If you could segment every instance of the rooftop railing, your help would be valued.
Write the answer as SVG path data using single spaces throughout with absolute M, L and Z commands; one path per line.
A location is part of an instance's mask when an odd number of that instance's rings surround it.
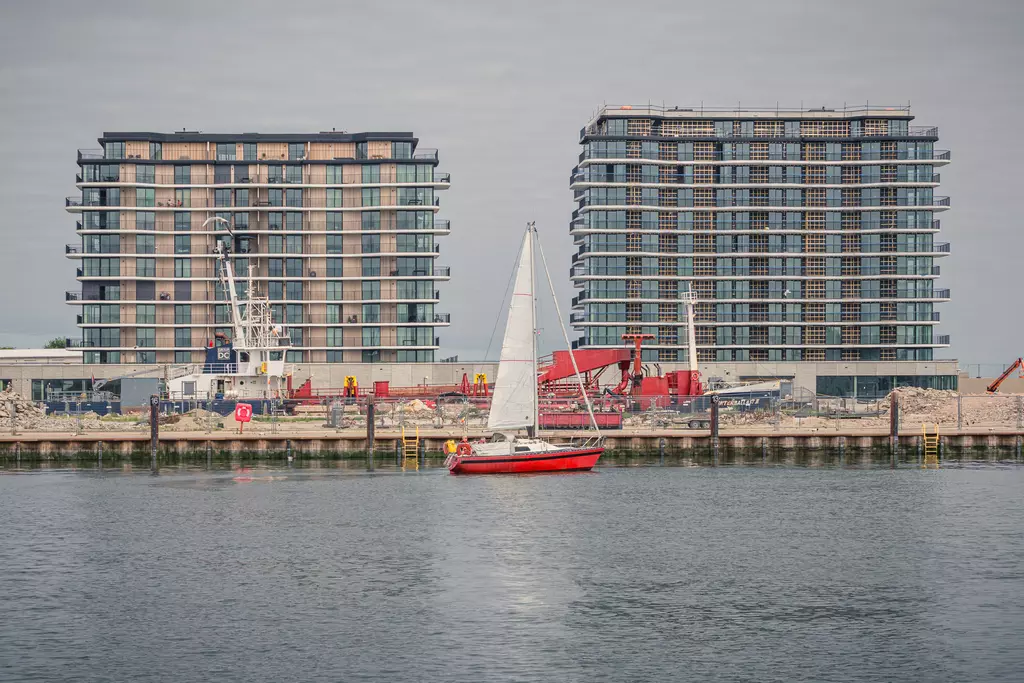
M 325 168 L 290 166 L 289 169 L 298 169 L 300 174 L 272 174 L 268 171 L 237 173 L 232 173 L 232 167 L 222 167 L 226 173 L 208 172 L 206 167 L 190 168 L 188 173 L 173 171 L 157 171 L 145 174 L 130 171 L 122 177 L 120 173 L 104 173 L 90 178 L 80 173 L 76 174 L 76 184 L 123 183 L 135 185 L 166 185 L 184 187 L 219 185 L 245 188 L 262 185 L 324 185 L 342 187 L 370 187 L 394 185 L 423 186 L 450 184 L 451 173 L 434 172 L 430 178 L 410 178 L 395 172 L 384 172 L 375 178 L 351 177 L 344 179 L 333 176 L 329 179 Z

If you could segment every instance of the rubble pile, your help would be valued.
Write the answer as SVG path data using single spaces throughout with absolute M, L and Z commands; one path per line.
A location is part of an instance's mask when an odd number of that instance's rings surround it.
M 0 424 L 9 425 L 13 406 L 15 417 L 15 427 L 22 429 L 36 429 L 46 418 L 46 412 L 44 407 L 22 396 L 9 387 L 0 393 Z

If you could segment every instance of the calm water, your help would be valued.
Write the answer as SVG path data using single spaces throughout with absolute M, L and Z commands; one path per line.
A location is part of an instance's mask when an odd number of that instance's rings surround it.
M 1020 681 L 1024 664 L 1024 469 L 992 468 L 935 471 L 750 468 L 609 469 L 589 474 L 522 477 L 456 478 L 440 473 L 255 472 L 253 481 L 236 481 L 230 473 L 121 474 L 71 473 L 0 474 L 0 680 L 219 681 Z

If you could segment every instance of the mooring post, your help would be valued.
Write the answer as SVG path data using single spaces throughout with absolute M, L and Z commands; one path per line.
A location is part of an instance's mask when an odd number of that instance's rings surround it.
M 768 443 L 766 437 L 762 437 L 761 444 L 762 464 L 766 463 L 768 451 Z
M 846 436 L 839 436 L 839 462 L 840 466 L 844 466 L 845 456 L 845 452 Z
M 103 444 L 102 440 L 97 442 L 98 469 L 102 470 L 103 466 Z
M 290 439 L 287 439 L 286 442 L 286 450 L 285 448 L 286 459 L 290 467 L 293 461 L 292 448 L 292 443 Z
M 1019 462 L 1021 458 L 1022 444 L 1022 439 L 1020 435 L 1015 436 L 1016 455 L 1015 459 Z M 1019 396 L 1018 399 L 1019 402 Z
M 718 465 L 719 451 L 719 397 L 716 393 L 711 399 L 710 429 L 711 443 L 715 465 Z
M 418 446 L 420 465 L 420 469 L 426 468 L 425 467 L 426 441 L 425 439 L 418 439 Z
M 663 466 L 664 464 L 664 460 L 666 443 L 666 439 L 662 436 L 659 440 L 659 464 Z
M 401 457 L 402 453 L 401 440 L 396 438 L 395 443 L 395 466 L 397 467 L 401 466 Z
M 372 398 L 367 402 L 367 439 L 368 461 L 368 467 L 369 471 L 374 471 L 374 454 L 375 432 L 375 405 Z
M 899 402 L 897 392 L 892 392 L 890 400 L 890 443 L 891 449 L 894 454 L 898 447 L 899 433 Z
M 151 448 L 151 469 L 154 474 L 158 472 L 157 463 L 157 454 L 159 434 L 159 414 L 160 400 L 158 395 L 152 395 L 150 399 Z
M 923 452 L 923 436 L 916 437 L 917 447 L 917 457 L 918 465 L 922 464 Z
M 20 464 L 21 456 L 21 446 L 20 442 L 15 444 L 16 467 L 20 469 L 21 463 Z
M 208 441 L 206 445 L 206 466 L 208 470 L 212 469 L 212 444 Z
M 944 442 L 941 434 L 938 438 L 939 444 L 939 460 L 940 462 L 944 461 Z

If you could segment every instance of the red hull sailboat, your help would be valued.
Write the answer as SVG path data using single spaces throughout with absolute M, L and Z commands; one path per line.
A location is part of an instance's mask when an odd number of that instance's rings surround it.
M 534 291 L 534 242 L 539 249 L 542 262 L 544 258 L 534 225 L 530 222 L 523 240 L 488 420 L 488 427 L 494 434 L 491 441 L 447 443 L 447 465 L 452 474 L 509 474 L 547 472 L 585 471 L 593 468 L 604 451 L 599 434 L 579 445 L 559 446 L 534 438 L 521 438 L 513 433 L 529 427 L 537 434 L 538 420 L 536 322 Z M 589 398 L 585 390 L 563 325 L 562 330 L 592 423 L 597 428 Z M 555 300 L 555 308 L 561 324 L 561 315 Z

